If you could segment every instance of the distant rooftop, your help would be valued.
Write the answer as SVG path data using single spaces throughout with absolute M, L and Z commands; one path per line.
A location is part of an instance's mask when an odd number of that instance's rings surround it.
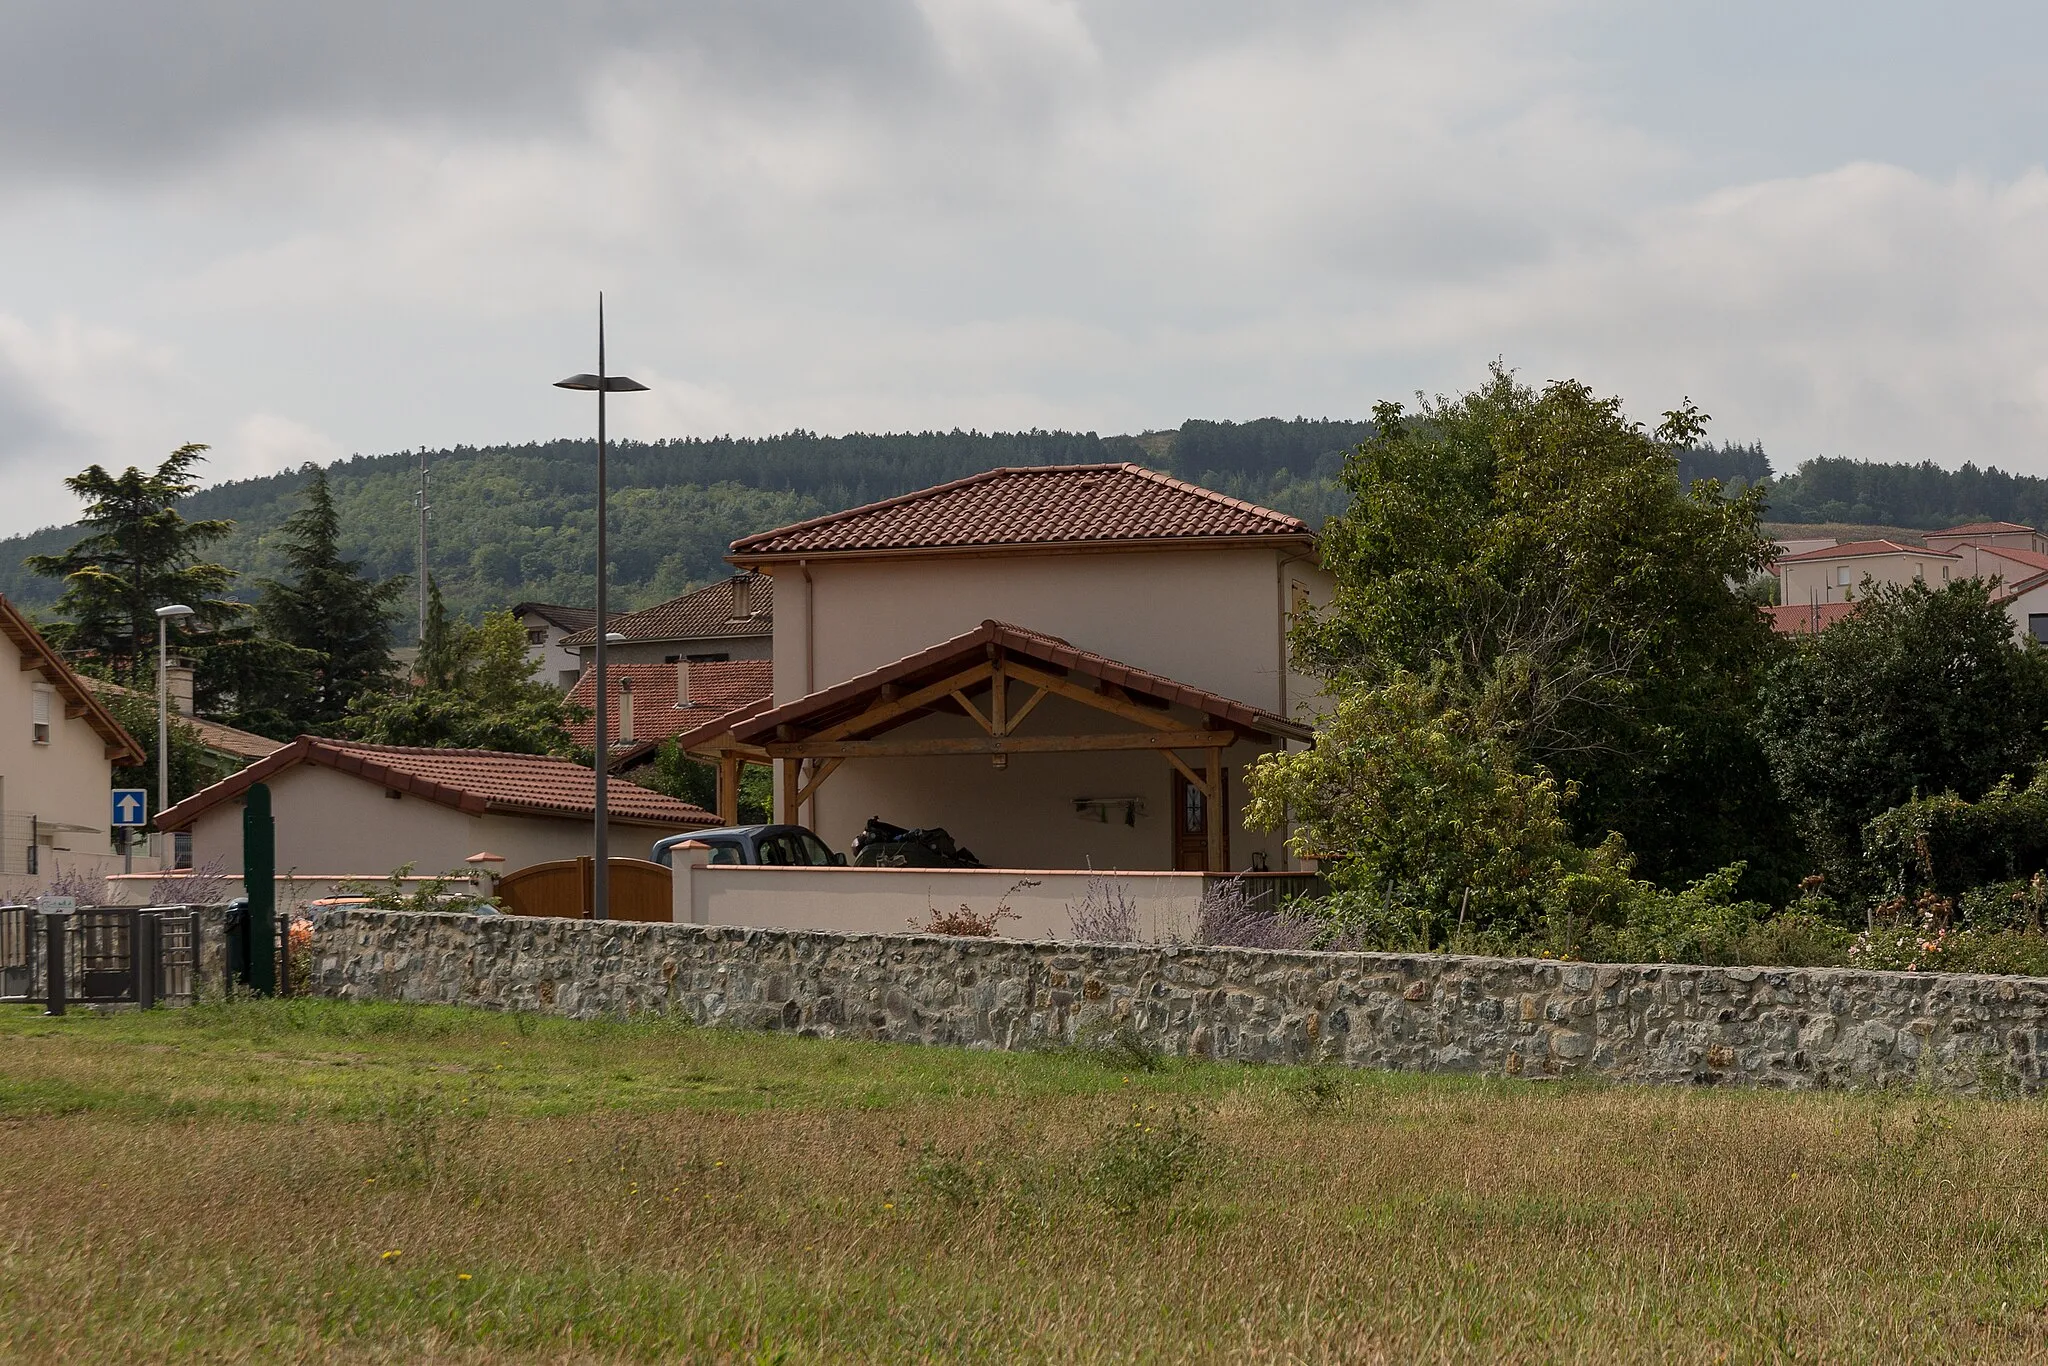
M 613 616 L 609 631 L 625 636 L 628 642 L 654 642 L 765 637 L 773 634 L 773 581 L 769 577 L 750 573 L 732 576 L 640 611 Z M 586 612 L 581 630 L 564 638 L 561 645 L 570 648 L 595 646 L 595 632 L 591 627 L 592 615 Z

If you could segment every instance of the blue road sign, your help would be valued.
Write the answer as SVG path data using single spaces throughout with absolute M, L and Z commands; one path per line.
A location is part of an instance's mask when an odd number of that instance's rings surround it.
M 148 808 L 147 793 L 145 789 L 114 789 L 111 794 L 112 802 L 112 825 L 117 828 L 132 828 L 146 825 Z

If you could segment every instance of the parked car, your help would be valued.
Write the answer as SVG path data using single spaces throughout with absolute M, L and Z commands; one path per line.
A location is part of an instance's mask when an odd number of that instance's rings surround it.
M 650 858 L 663 866 L 673 867 L 673 847 L 689 841 L 703 842 L 713 848 L 709 863 L 784 866 L 843 866 L 847 863 L 846 855 L 833 852 L 817 835 L 801 825 L 771 824 L 722 828 L 665 837 L 654 844 Z

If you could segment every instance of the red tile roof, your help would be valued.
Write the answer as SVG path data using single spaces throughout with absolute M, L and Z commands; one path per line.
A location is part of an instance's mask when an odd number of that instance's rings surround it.
M 2033 533 L 2035 528 L 2003 521 L 1973 523 L 1923 534 L 1930 537 L 1961 537 L 1975 535 L 2010 534 L 2015 533 Z
M 2018 548 L 1992 545 L 1976 547 L 1980 554 L 2008 560 L 2035 570 L 2048 570 L 2048 554 Z
M 311 763 L 358 777 L 368 783 L 410 794 L 475 815 L 488 813 L 550 817 L 592 817 L 595 806 L 595 774 L 569 759 L 478 750 L 397 747 L 302 736 L 292 744 L 173 806 L 158 818 L 159 829 L 186 829 L 201 813 L 288 768 Z M 619 823 L 686 829 L 716 824 L 716 818 L 703 809 L 615 778 L 608 786 L 608 813 Z
M 634 734 L 636 742 L 660 741 L 695 729 L 707 721 L 773 695 L 773 663 L 765 660 L 697 663 L 690 665 L 690 703 L 678 706 L 676 664 L 607 664 L 607 680 L 613 745 L 619 745 L 619 701 L 622 680 L 631 680 L 634 703 Z M 588 710 L 595 705 L 595 670 L 586 670 L 569 694 L 570 701 Z M 593 747 L 595 734 L 594 717 L 568 726 L 578 746 Z
M 801 555 L 957 550 L 1002 546 L 1041 546 L 1271 538 L 1310 543 L 1309 527 L 1300 520 L 1126 463 L 1001 469 L 747 537 L 733 543 L 729 559 L 741 564 Z
M 1875 555 L 1904 554 L 1927 558 L 1946 559 L 1960 559 L 1955 553 L 1917 545 L 1904 544 L 1887 540 L 1869 540 L 1841 544 L 1781 557 L 1776 563 L 1781 564 Z
M 1076 648 L 1060 638 L 990 619 L 973 630 L 845 682 L 760 713 L 732 727 L 735 737 L 745 743 L 770 741 L 782 725 L 817 729 L 857 715 L 871 705 L 884 685 L 933 681 L 989 657 L 991 647 L 1056 672 L 1078 674 L 1158 702 L 1185 706 L 1249 732 L 1271 737 L 1312 738 L 1309 728 L 1250 705 Z M 915 713 L 903 715 L 894 725 L 912 720 Z
M 1811 605 L 1772 606 L 1765 608 L 1774 630 L 1786 635 L 1807 634 L 1833 626 L 1849 615 L 1858 604 L 1837 602 Z
M 537 602 L 520 602 L 511 608 L 514 618 L 523 618 L 528 615 L 537 616 L 560 629 L 572 631 L 588 629 L 595 617 L 594 608 L 570 606 Z
M 124 766 L 144 763 L 145 752 L 80 677 L 6 597 L 0 595 L 0 634 L 14 642 L 20 654 L 20 668 L 37 672 L 65 699 L 65 719 L 83 718 L 102 739 L 106 758 Z
M 637 642 L 659 642 L 704 639 L 756 638 L 772 635 L 773 580 L 766 575 L 739 574 L 640 611 L 614 616 L 609 630 Z M 587 626 L 562 640 L 564 647 L 575 648 L 595 645 L 595 631 Z M 746 582 L 746 612 L 737 612 L 738 584 Z

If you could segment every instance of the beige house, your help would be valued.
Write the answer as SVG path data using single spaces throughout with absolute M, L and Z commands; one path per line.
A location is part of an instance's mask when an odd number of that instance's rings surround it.
M 776 763 L 778 819 L 800 819 L 842 851 L 871 815 L 903 826 L 943 826 L 988 864 L 1023 869 L 1288 869 L 1283 836 L 1243 828 L 1243 770 L 1263 752 L 1307 740 L 1320 685 L 1290 668 L 1286 633 L 1291 613 L 1332 593 L 1303 522 L 1127 463 L 1000 470 L 739 540 L 728 558 L 775 583 L 773 699 L 690 733 L 685 746 L 703 758 Z
M 536 679 L 564 689 L 572 687 L 581 671 L 581 656 L 575 648 L 564 644 L 567 638 L 580 632 L 587 632 L 594 619 L 594 609 L 535 602 L 524 602 L 513 605 L 512 614 L 527 634 L 527 657 L 534 666 Z
M 243 795 L 259 780 L 271 789 L 277 873 L 321 881 L 382 876 L 407 863 L 422 875 L 463 869 L 471 856 L 485 851 L 502 857 L 501 871 L 590 853 L 594 810 L 594 774 L 572 760 L 488 751 L 405 748 L 306 737 L 170 808 L 158 820 L 163 829 L 191 832 L 194 864 L 238 875 L 243 864 Z M 615 778 L 608 791 L 609 838 L 614 855 L 644 858 L 656 838 L 714 825 L 714 817 L 701 809 Z
M 1882 540 L 1831 545 L 1782 556 L 1774 566 L 1780 585 L 1780 605 L 1770 611 L 1774 624 L 1780 632 L 1803 633 L 1827 627 L 1848 613 L 1866 583 L 1898 585 L 1919 581 L 1934 587 L 1963 579 L 1997 578 L 2000 600 L 2018 638 L 2048 641 L 2048 538 L 2031 528 L 1994 521 L 1927 533 L 1925 546 Z
M 144 762 L 145 752 L 11 602 L 0 597 L 0 635 L 9 641 L 8 657 L 0 667 L 0 787 L 0 898 L 16 902 L 41 894 L 60 872 L 96 881 L 121 868 L 122 856 L 114 850 L 111 829 L 112 770 Z
M 613 642 L 608 653 L 608 664 L 666 664 L 769 660 L 773 646 L 774 590 L 773 580 L 744 572 L 637 612 L 614 616 L 608 631 L 626 639 Z M 578 652 L 582 670 L 594 663 L 595 632 L 587 627 L 563 639 L 563 647 Z

